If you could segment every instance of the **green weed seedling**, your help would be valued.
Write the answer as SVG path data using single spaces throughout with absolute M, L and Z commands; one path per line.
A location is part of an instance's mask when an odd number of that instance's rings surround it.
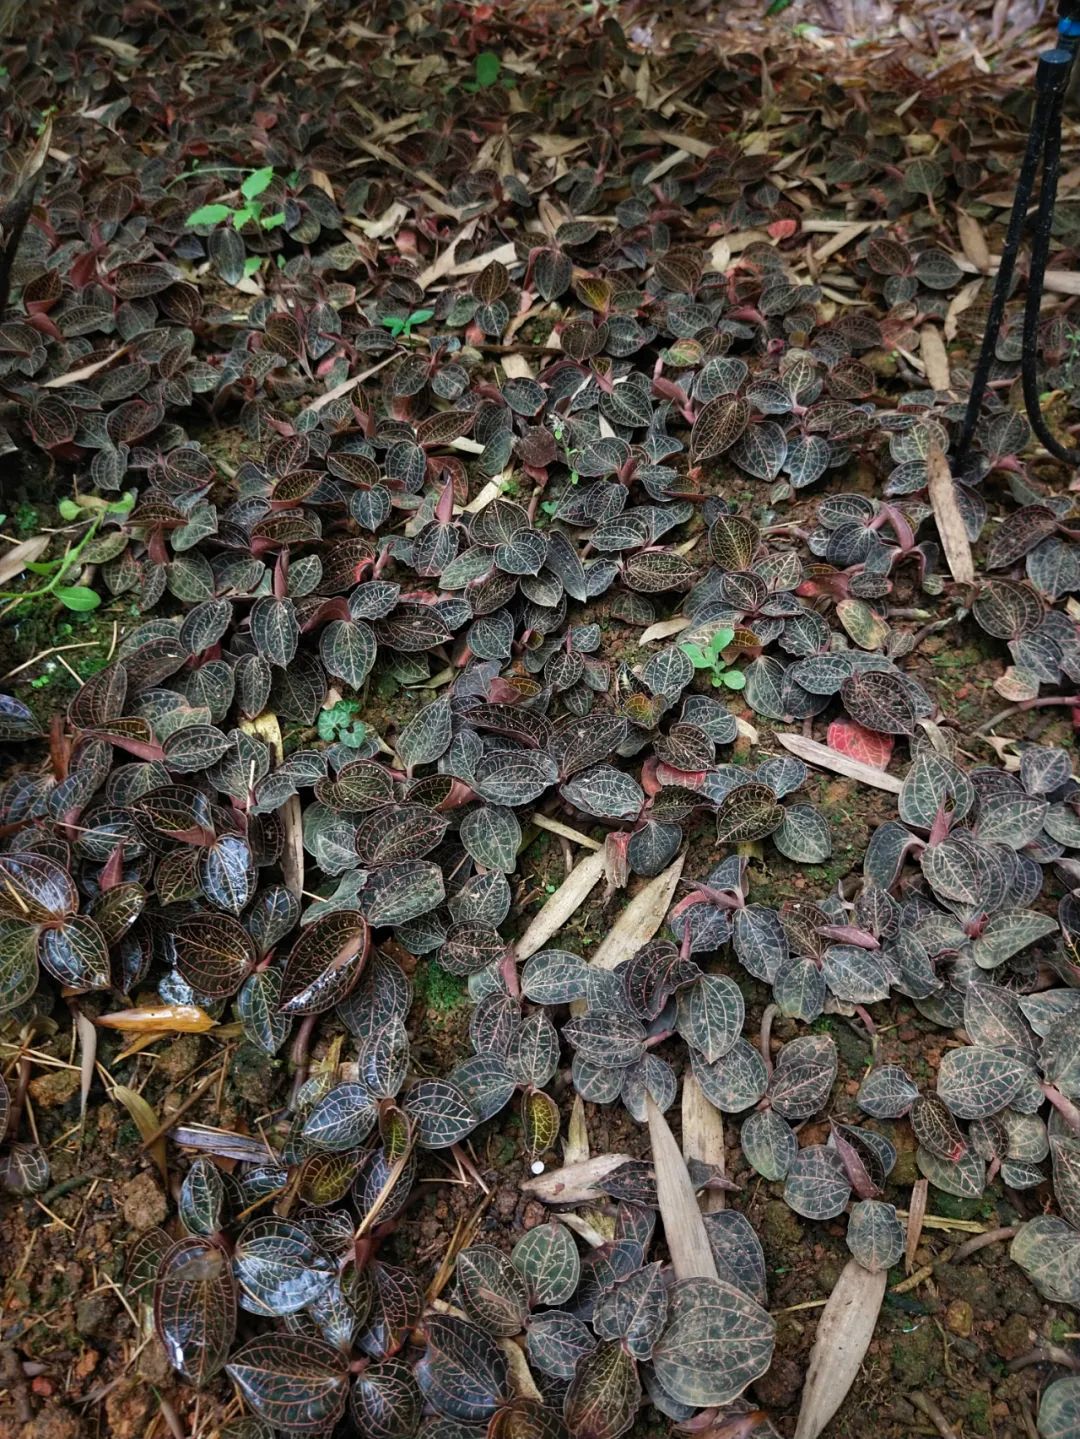
M 253 221 L 267 231 L 284 224 L 286 214 L 282 211 L 263 214 L 263 205 L 259 198 L 274 180 L 274 167 L 268 166 L 252 172 L 240 184 L 240 195 L 244 203 L 238 207 L 219 202 L 204 205 L 192 212 L 185 222 L 188 227 L 211 226 L 230 221 L 238 231 L 249 221 Z
M 717 631 L 704 649 L 690 642 L 683 643 L 680 647 L 690 660 L 695 670 L 711 670 L 711 681 L 714 687 L 725 687 L 734 691 L 742 690 L 747 682 L 742 671 L 729 667 L 723 656 L 723 652 L 734 641 L 734 631 L 730 628 L 724 628 Z
M 432 318 L 435 312 L 431 309 L 419 309 L 412 312 L 407 316 L 393 315 L 383 317 L 379 323 L 390 330 L 391 334 L 394 338 L 402 337 L 408 339 L 411 335 L 411 329 L 413 325 L 421 324 Z
M 41 577 L 44 583 L 35 588 L 22 591 L 0 591 L 0 600 L 9 601 L 3 612 L 16 609 L 23 605 L 46 601 L 51 597 L 73 612 L 88 612 L 97 608 L 101 602 L 100 596 L 87 586 L 64 584 L 80 564 L 80 556 L 95 535 L 105 517 L 126 514 L 133 508 L 135 497 L 132 491 L 118 500 L 106 502 L 95 496 L 82 496 L 61 499 L 58 508 L 61 518 L 67 521 L 86 521 L 87 528 L 80 538 L 55 559 L 29 562 L 24 567 L 30 572 Z
M 333 705 L 322 710 L 318 716 L 317 731 L 320 738 L 328 742 L 338 742 L 350 749 L 361 748 L 367 737 L 367 725 L 357 717 L 360 709 L 360 701 L 353 699 L 342 699 Z

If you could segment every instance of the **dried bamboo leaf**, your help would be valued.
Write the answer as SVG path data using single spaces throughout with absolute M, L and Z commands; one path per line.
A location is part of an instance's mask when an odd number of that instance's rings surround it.
M 677 857 L 669 867 L 647 883 L 628 903 L 590 960 L 592 964 L 605 969 L 612 969 L 635 953 L 654 936 L 666 917 L 667 911 L 685 863 L 685 852 Z
M 696 1159 L 718 1169 L 722 1176 L 725 1172 L 725 1155 L 723 1122 L 722 1115 L 707 1098 L 693 1073 L 687 1070 L 683 1080 L 682 1103 L 682 1150 L 686 1160 Z M 698 1204 L 703 1213 L 713 1213 L 725 1207 L 725 1195 L 721 1189 L 704 1188 L 698 1196 Z
M 920 332 L 920 356 L 924 365 L 927 379 L 931 386 L 936 390 L 949 390 L 951 386 L 951 375 L 948 357 L 940 331 L 932 323 L 923 326 Z
M 79 1010 L 75 1010 L 74 1015 L 76 1031 L 78 1038 L 80 1057 L 80 1118 L 85 1119 L 87 1103 L 94 1076 L 97 1048 L 97 1029 L 89 1018 Z
M 564 1161 L 567 1165 L 588 1160 L 590 1156 L 590 1150 L 583 1099 L 580 1094 L 575 1094 L 564 1144 Z
M 924 1224 L 928 1195 L 928 1180 L 920 1179 L 913 1185 L 909 1205 L 906 1232 L 905 1269 L 909 1275 L 913 1271 L 915 1254 L 918 1248 Z
M 574 1205 L 596 1201 L 604 1197 L 604 1192 L 596 1185 L 631 1157 L 623 1153 L 595 1155 L 587 1160 L 567 1165 L 521 1182 L 522 1191 L 549 1205 Z
M 683 631 L 693 623 L 689 617 L 680 615 L 651 624 L 643 631 L 638 642 L 640 646 L 668 638 Z
M 35 536 L 18 544 L 0 556 L 0 586 L 5 585 L 20 575 L 27 564 L 40 558 L 50 544 L 51 535 L 46 534 Z
M 579 862 L 557 891 L 550 898 L 531 922 L 515 947 L 518 959 L 523 960 L 543 948 L 579 908 L 604 875 L 604 850 L 600 849 L 589 854 Z
M 685 1161 L 664 1116 L 651 1097 L 646 1094 L 646 1110 L 653 1156 L 659 1210 L 676 1279 L 700 1278 L 718 1279 L 715 1261 Z
M 951 574 L 958 583 L 974 584 L 975 572 L 970 543 L 956 497 L 955 486 L 947 458 L 937 446 L 931 448 L 927 463 L 928 491 L 940 539 Z
M 862 763 L 851 759 L 820 743 L 794 733 L 776 733 L 775 738 L 783 747 L 807 762 L 890 793 L 899 794 L 901 789 L 901 781 L 893 776 Z
M 871 1273 L 852 1259 L 847 1263 L 822 1312 L 810 1358 L 794 1439 L 817 1439 L 838 1410 L 854 1381 L 873 1334 L 887 1284 L 887 1271 Z
M 124 1085 L 113 1085 L 110 1096 L 125 1107 L 144 1141 L 157 1135 L 146 1149 L 154 1161 L 166 1190 L 168 1190 L 168 1172 L 165 1137 L 161 1132 L 161 1121 L 152 1106 L 139 1094 Z

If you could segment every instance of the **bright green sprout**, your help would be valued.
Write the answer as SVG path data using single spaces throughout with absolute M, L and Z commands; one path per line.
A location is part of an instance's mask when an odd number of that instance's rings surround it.
M 264 215 L 262 203 L 259 198 L 274 180 L 274 170 L 271 165 L 252 172 L 241 182 L 240 193 L 245 203 L 238 208 L 219 202 L 208 204 L 198 208 L 189 215 L 185 223 L 188 227 L 211 226 L 230 221 L 238 231 L 249 221 L 254 221 L 267 231 L 285 223 L 285 215 L 283 210 Z
M 411 334 L 411 329 L 413 325 L 421 324 L 432 318 L 435 312 L 431 309 L 420 309 L 414 311 L 407 316 L 387 316 L 382 318 L 380 322 L 383 326 L 389 329 L 394 338 L 402 337 L 409 338 Z
M 711 671 L 711 681 L 714 687 L 725 687 L 734 691 L 743 690 L 747 679 L 741 670 L 728 667 L 722 652 L 730 646 L 734 639 L 734 629 L 724 628 L 716 631 L 705 648 L 689 642 L 683 643 L 680 647 L 690 660 L 695 670 L 705 669 Z

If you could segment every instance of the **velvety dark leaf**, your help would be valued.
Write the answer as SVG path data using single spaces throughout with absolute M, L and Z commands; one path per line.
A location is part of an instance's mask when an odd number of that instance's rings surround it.
M 276 1331 L 250 1340 L 235 1353 L 226 1369 L 253 1410 L 276 1430 L 288 1433 L 324 1431 L 333 1425 L 343 1412 L 348 1394 L 348 1359 L 341 1351 L 319 1339 Z
M 617 1439 L 631 1428 L 637 1413 L 641 1392 L 635 1361 L 618 1342 L 602 1343 L 580 1359 L 564 1401 L 563 1414 L 571 1433 L 584 1439 Z
M 154 1293 L 154 1318 L 156 1330 L 172 1365 L 194 1383 L 201 1386 L 221 1370 L 226 1361 L 235 1334 L 237 1311 L 235 1286 L 228 1258 L 224 1251 L 208 1239 L 194 1236 L 179 1240 L 168 1250 L 161 1262 Z
M 696 1406 L 726 1405 L 732 1401 L 756 1378 L 768 1368 L 772 1358 L 775 1326 L 770 1316 L 756 1302 L 733 1287 L 715 1280 L 699 1278 L 679 1281 L 670 1292 L 670 1320 L 654 1349 L 653 1362 L 657 1380 L 664 1392 L 677 1401 Z
M 286 960 L 282 983 L 280 1011 L 290 1015 L 320 1013 L 340 1002 L 358 981 L 368 954 L 369 940 L 368 924 L 362 915 L 353 910 L 343 910 L 317 919 L 307 927 L 290 951 Z
M 428 1350 L 414 1371 L 416 1379 L 427 1402 L 446 1418 L 475 1423 L 487 1420 L 509 1395 L 506 1360 L 491 1338 L 473 1323 L 452 1316 L 430 1315 L 425 1322 Z

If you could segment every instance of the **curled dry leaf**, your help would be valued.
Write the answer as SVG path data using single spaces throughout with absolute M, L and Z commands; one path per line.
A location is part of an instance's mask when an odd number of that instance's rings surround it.
M 603 1198 L 606 1192 L 598 1186 L 600 1182 L 629 1160 L 630 1156 L 623 1153 L 595 1155 L 595 1156 L 523 1181 L 521 1185 L 522 1191 L 549 1205 L 570 1206 L 594 1202 Z

